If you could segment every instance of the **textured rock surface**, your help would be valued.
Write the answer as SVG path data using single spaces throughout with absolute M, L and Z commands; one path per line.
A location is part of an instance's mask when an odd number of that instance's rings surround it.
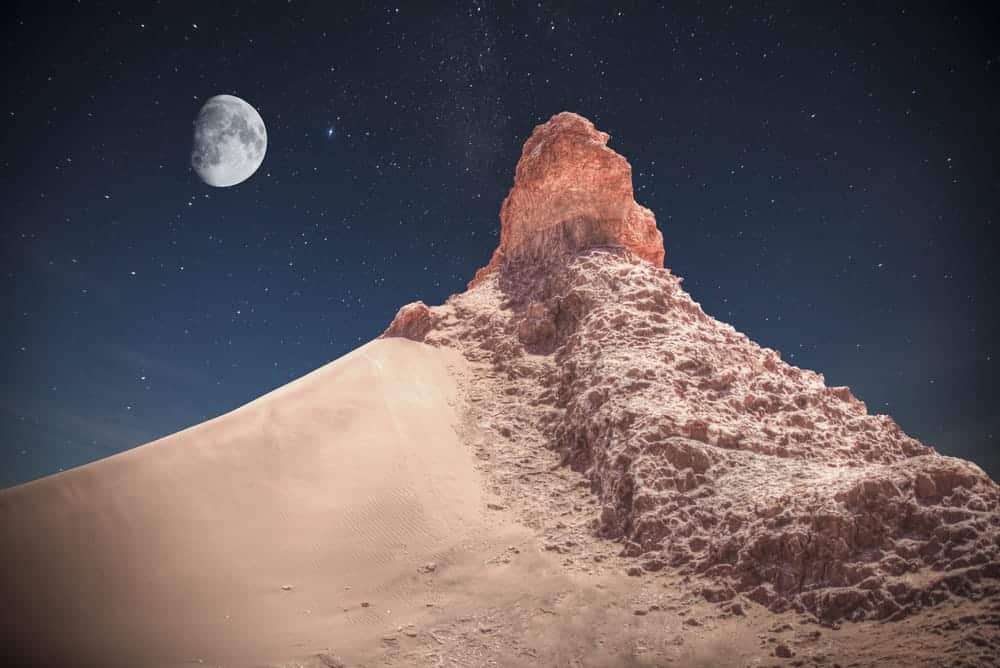
M 471 285 L 475 284 L 505 261 L 526 253 L 547 258 L 565 251 L 571 252 L 594 246 L 624 245 L 640 258 L 661 267 L 664 257 L 663 239 L 652 212 L 636 203 L 633 196 L 631 165 L 622 156 L 607 147 L 609 135 L 596 129 L 590 121 L 576 114 L 563 112 L 536 127 L 524 147 L 516 169 L 514 186 L 500 208 L 501 234 L 500 242 L 489 264 L 478 271 Z
M 430 308 L 420 300 L 401 307 L 385 332 L 382 334 L 382 338 L 395 337 L 401 337 L 421 342 L 432 326 Z
M 623 543 L 622 554 L 636 558 L 636 573 L 673 569 L 704 579 L 704 598 L 722 603 L 741 596 L 772 609 L 808 611 L 823 620 L 900 618 L 948 599 L 994 597 L 1000 592 L 1000 488 L 973 463 L 940 455 L 902 432 L 889 416 L 871 414 L 847 387 L 826 387 L 822 375 L 784 363 L 778 352 L 759 346 L 732 327 L 707 316 L 668 269 L 659 268 L 648 232 L 636 244 L 626 235 L 631 188 L 625 161 L 604 147 L 606 136 L 575 115 L 561 114 L 534 130 L 519 164 L 516 184 L 503 207 L 501 243 L 489 266 L 480 271 L 469 290 L 439 307 L 402 310 L 389 331 L 418 331 L 427 344 L 458 347 L 470 360 L 488 363 L 505 407 L 496 417 L 498 434 L 514 440 L 533 432 L 571 468 L 585 474 L 601 508 L 591 531 Z M 576 237 L 564 235 L 563 221 L 598 221 Z M 559 156 L 586 168 L 559 170 Z M 609 188 L 607 199 L 594 191 Z
M 458 346 L 474 359 L 484 351 L 517 405 L 498 428 L 514 438 L 533 420 L 565 464 L 586 475 L 602 509 L 593 531 L 624 543 L 623 553 L 636 558 L 647 572 L 671 567 L 706 579 L 705 598 L 721 602 L 740 594 L 775 611 L 806 610 L 825 620 L 900 617 L 955 596 L 994 596 L 1000 589 L 1000 488 L 973 463 L 940 455 L 903 433 L 888 415 L 872 415 L 845 387 L 826 387 L 822 375 L 783 363 L 777 354 L 705 314 L 668 270 L 657 269 L 624 250 L 587 250 L 560 267 L 513 266 L 439 308 L 439 324 L 425 337 L 429 344 Z

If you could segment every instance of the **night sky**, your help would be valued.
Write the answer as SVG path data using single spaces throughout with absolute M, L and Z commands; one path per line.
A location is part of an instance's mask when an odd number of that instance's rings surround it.
M 965 3 L 940 3 L 942 14 L 895 4 L 791 3 L 671 3 L 670 8 L 597 2 L 361 4 L 320 2 L 214 3 L 32 3 L 8 5 L 4 23 L 5 69 L 0 188 L 3 328 L 0 338 L 0 486 L 16 484 L 119 452 L 227 412 L 352 350 L 381 333 L 400 305 L 418 299 L 434 305 L 460 290 L 498 243 L 498 207 L 510 186 L 521 145 L 535 125 L 566 109 L 590 117 L 633 166 L 636 199 L 655 213 L 666 244 L 666 262 L 705 310 L 798 365 L 823 372 L 831 385 L 849 385 L 873 412 L 890 413 L 907 432 L 947 454 L 973 459 L 1000 478 L 996 392 L 997 224 L 1000 206 L 1000 25 Z M 190 168 L 192 123 L 206 99 L 226 92 L 257 108 L 269 130 L 265 163 L 251 179 L 232 188 L 207 187 Z

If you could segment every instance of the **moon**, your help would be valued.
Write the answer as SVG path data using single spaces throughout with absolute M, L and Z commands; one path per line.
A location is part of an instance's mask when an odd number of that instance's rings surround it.
M 241 98 L 229 95 L 218 95 L 209 99 L 201 109 L 194 123 L 194 135 L 191 156 L 191 167 L 206 184 L 216 187 L 229 187 L 243 182 L 255 173 L 264 159 L 267 143 L 267 136 L 264 122 L 255 108 Z

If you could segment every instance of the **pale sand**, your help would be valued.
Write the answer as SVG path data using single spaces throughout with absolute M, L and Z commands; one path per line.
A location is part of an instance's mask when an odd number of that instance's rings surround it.
M 167 665 L 199 658 L 236 664 L 328 647 L 332 636 L 347 644 L 366 642 L 366 629 L 424 607 L 417 566 L 433 560 L 442 566 L 461 557 L 463 546 L 476 546 L 491 530 L 472 456 L 456 437 L 455 388 L 445 364 L 463 365 L 457 354 L 401 339 L 376 340 L 316 371 L 226 415 L 149 444 L 70 471 L 0 492 L 0 542 L 3 546 L 0 590 L 15 616 L 3 624 L 18 635 L 4 644 L 8 651 L 99 661 L 104 665 Z

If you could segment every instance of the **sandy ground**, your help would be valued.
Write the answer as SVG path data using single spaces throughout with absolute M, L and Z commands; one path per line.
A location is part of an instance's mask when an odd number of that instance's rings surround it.
M 565 468 L 535 437 L 529 420 L 515 439 L 498 434 L 493 424 L 517 408 L 517 398 L 503 396 L 487 365 L 468 361 L 454 352 L 402 339 L 376 340 L 321 369 L 220 418 L 106 460 L 0 492 L 2 652 L 19 665 L 90 666 L 269 666 L 273 668 L 361 666 L 809 666 L 997 665 L 990 646 L 1000 620 L 996 602 L 972 601 L 897 622 L 822 627 L 794 614 L 776 615 L 751 603 L 735 616 L 697 596 L 694 584 L 668 571 L 628 576 L 633 560 L 619 556 L 621 545 L 595 538 L 589 528 L 597 509 L 583 477 Z
M 0 533 L 3 550 L 0 587 L 5 602 L 3 653 L 52 665 L 180 665 L 194 659 L 222 665 L 252 665 L 264 659 L 324 648 L 334 640 L 348 647 L 364 647 L 395 619 L 423 611 L 426 599 L 417 567 L 430 561 L 444 567 L 506 535 L 488 508 L 469 452 L 455 436 L 454 385 L 445 367 L 448 361 L 461 364 L 452 354 L 398 338 L 376 341 L 229 414 L 134 450 L 67 472 L 0 492 Z

